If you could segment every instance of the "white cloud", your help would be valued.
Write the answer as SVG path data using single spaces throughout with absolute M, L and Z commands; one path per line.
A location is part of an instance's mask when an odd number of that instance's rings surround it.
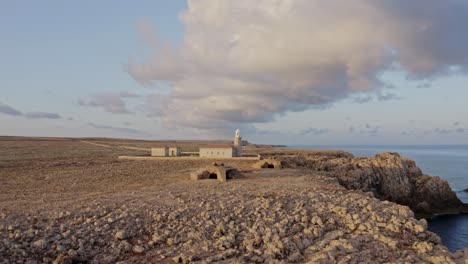
M 63 118 L 58 114 L 56 113 L 40 112 L 28 112 L 23 115 L 27 118 L 34 119 L 59 119 Z
M 118 93 L 114 92 L 101 93 L 92 95 L 90 100 L 86 101 L 82 99 L 78 101 L 78 105 L 82 106 L 99 107 L 103 108 L 107 112 L 117 114 L 128 114 L 132 113 L 127 107 L 125 101 L 122 99 L 127 98 L 138 98 L 142 96 L 136 94 L 124 91 Z
M 188 10 L 179 15 L 185 27 L 183 42 L 177 49 L 159 40 L 149 26 L 140 23 L 139 29 L 155 50 L 155 55 L 140 63 L 131 59 L 126 70 L 139 82 L 146 85 L 156 82 L 166 82 L 171 88 L 163 107 L 155 110 L 167 126 L 216 129 L 223 128 L 229 129 L 251 123 L 272 121 L 276 115 L 291 111 L 300 111 L 329 104 L 355 94 L 372 93 L 380 100 L 395 99 L 394 95 L 381 93 L 386 86 L 379 78 L 382 72 L 396 65 L 413 78 L 427 79 L 446 73 L 454 66 L 465 70 L 468 65 L 468 36 L 465 32 L 468 14 L 468 2 L 463 0 L 348 0 L 260 0 L 253 2 L 249 0 L 223 1 L 197 0 L 188 2 Z
M 20 116 L 23 114 L 20 111 L 8 105 L 1 102 L 0 103 L 0 113 L 8 115 L 16 116 Z
M 20 111 L 8 105 L 1 102 L 0 103 L 0 113 L 13 116 L 18 116 L 25 117 L 31 119 L 59 119 L 63 118 L 58 114 L 56 113 L 42 112 L 31 112 L 23 113 Z
M 98 129 L 109 130 L 124 134 L 137 134 L 146 135 L 148 134 L 144 132 L 136 129 L 124 127 L 119 127 L 104 125 L 92 123 L 88 123 L 89 126 Z

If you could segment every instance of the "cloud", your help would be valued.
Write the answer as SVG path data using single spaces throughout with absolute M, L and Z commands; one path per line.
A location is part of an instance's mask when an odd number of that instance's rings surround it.
M 373 97 L 368 95 L 366 96 L 360 96 L 353 98 L 352 102 L 360 104 L 367 103 L 373 100 Z
M 399 100 L 403 98 L 398 95 L 394 93 L 392 93 L 386 92 L 386 93 L 379 91 L 376 95 L 362 94 L 355 96 L 351 97 L 352 102 L 360 104 L 367 103 L 374 100 L 380 101 Z
M 331 132 L 331 130 L 327 128 L 308 128 L 303 130 L 299 133 L 299 134 L 303 136 L 306 135 L 310 134 L 315 135 L 319 135 L 326 134 L 330 132 Z
M 62 118 L 59 114 L 55 113 L 41 112 L 29 112 L 24 114 L 24 117 L 31 119 L 60 119 Z
M 0 113 L 2 113 L 8 115 L 17 116 L 21 116 L 22 114 L 21 112 L 17 110 L 12 107 L 1 102 L 0 103 Z
M 365 124 L 352 125 L 348 128 L 348 132 L 351 134 L 357 133 L 363 135 L 373 136 L 377 136 L 381 134 L 382 133 L 382 129 L 381 127 L 377 125 L 372 125 L 367 123 Z
M 271 121 L 281 114 L 329 105 L 357 94 L 377 95 L 377 100 L 397 99 L 395 95 L 381 93 L 391 85 L 381 81 L 381 74 L 387 70 L 396 67 L 414 79 L 423 80 L 432 79 L 448 73 L 456 66 L 461 70 L 468 70 L 468 37 L 465 26 L 468 15 L 468 1 L 454 0 L 372 0 L 300 0 L 282 1 L 258 0 L 253 5 L 251 0 L 229 1 L 193 0 L 188 2 L 188 9 L 179 15 L 185 28 L 182 44 L 174 48 L 157 37 L 149 25 L 139 25 L 139 30 L 155 50 L 152 56 L 142 60 L 130 59 L 125 70 L 137 81 L 145 85 L 161 82 L 166 83 L 170 88 L 164 107 L 156 110 L 167 127 L 216 128 Z
M 147 20 L 142 20 L 137 23 L 137 29 L 138 31 L 147 43 L 152 45 L 153 46 L 158 47 L 160 40 L 158 37 L 154 28 Z
M 439 134 L 448 134 L 452 133 L 452 131 L 448 129 L 446 129 L 436 128 L 435 130 L 434 128 L 434 133 Z
M 124 127 L 118 127 L 103 125 L 101 125 L 93 123 L 88 123 L 89 126 L 98 129 L 111 130 L 119 133 L 128 134 L 138 134 L 145 135 L 148 134 L 144 132 L 136 129 Z
M 407 128 L 406 130 L 401 132 L 400 134 L 404 136 L 412 136 L 416 135 L 420 133 L 419 129 L 415 128 Z
M 166 96 L 159 94 L 151 94 L 147 96 L 146 96 L 144 100 L 144 102 L 142 106 L 142 110 L 147 113 L 147 116 L 152 117 L 158 116 L 162 116 L 164 113 L 164 109 L 166 109 L 168 100 L 167 100 Z
M 460 127 L 455 128 L 457 129 L 440 128 L 435 128 L 432 132 L 436 134 L 442 134 L 440 135 L 447 134 L 451 134 L 455 133 L 458 134 L 463 134 L 467 131 L 468 131 L 467 129 Z
M 92 95 L 90 100 L 86 101 L 82 99 L 78 101 L 78 105 L 83 106 L 98 107 L 102 108 L 107 112 L 117 114 L 128 114 L 132 113 L 127 107 L 125 102 L 122 98 L 138 98 L 142 96 L 124 91 L 123 92 L 115 93 L 114 92 L 102 93 Z
M 366 134 L 372 136 L 376 136 L 381 134 L 381 127 L 379 126 L 375 126 L 373 127 L 367 128 L 367 130 L 360 130 L 361 134 Z
M 63 118 L 58 114 L 56 113 L 40 112 L 32 112 L 24 113 L 24 114 L 20 111 L 12 107 L 1 102 L 0 103 L 0 113 L 13 116 L 20 116 L 25 117 L 31 119 L 59 119 Z
M 393 93 L 387 93 L 383 94 L 379 94 L 377 97 L 378 100 L 381 101 L 397 100 L 401 100 L 403 98 L 398 95 Z
M 421 83 L 417 85 L 417 88 L 424 89 L 430 88 L 432 84 L 429 82 L 424 82 L 426 83 Z
M 455 126 L 459 126 L 460 124 L 461 123 L 457 121 L 452 124 Z
M 121 98 L 139 98 L 143 96 L 133 93 L 131 93 L 127 91 L 122 91 L 118 93 Z

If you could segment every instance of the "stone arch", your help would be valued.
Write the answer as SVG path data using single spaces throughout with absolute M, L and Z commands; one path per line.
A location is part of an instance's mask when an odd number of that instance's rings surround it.
M 191 179 L 193 180 L 214 179 L 219 180 L 217 181 L 225 182 L 227 178 L 226 177 L 226 170 L 224 167 L 214 166 L 207 166 L 209 167 L 202 168 L 195 171 L 191 173 Z
M 255 168 L 262 169 L 266 168 L 273 169 L 282 169 L 283 167 L 283 163 L 279 160 L 268 158 L 270 159 L 261 160 L 256 163 L 253 167 Z
M 228 178 L 229 179 L 233 179 L 237 178 L 242 177 L 242 175 L 240 171 L 235 168 L 229 167 L 220 166 L 216 165 L 204 167 L 192 172 L 190 176 L 192 180 L 213 179 L 215 179 L 221 182 L 226 182 Z

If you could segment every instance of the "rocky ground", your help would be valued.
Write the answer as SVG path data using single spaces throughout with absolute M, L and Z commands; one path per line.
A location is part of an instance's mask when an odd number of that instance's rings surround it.
M 362 263 L 468 263 L 468 250 L 451 253 L 441 244 L 438 236 L 426 230 L 427 221 L 415 219 L 412 211 L 407 207 L 377 199 L 372 191 L 349 190 L 336 178 L 323 171 L 297 167 L 283 170 L 251 170 L 254 161 L 223 161 L 227 165 L 244 170 L 244 177 L 223 183 L 214 180 L 188 181 L 190 170 L 210 164 L 208 160 L 186 161 L 118 161 L 115 157 L 122 153 L 121 149 L 100 147 L 75 141 L 45 141 L 0 141 L 0 263 L 116 263 Z
M 317 171 L 337 179 L 341 185 L 349 189 L 373 192 L 378 198 L 409 206 L 412 210 L 421 215 L 453 213 L 468 213 L 468 206 L 460 201 L 450 187 L 447 181 L 438 177 L 425 175 L 413 160 L 402 157 L 397 153 L 383 153 L 370 158 L 355 158 L 350 153 L 342 152 L 313 152 L 295 153 L 296 151 L 283 150 L 273 152 L 265 151 L 262 156 L 269 156 L 285 161 L 289 167 L 300 168 L 310 171 Z

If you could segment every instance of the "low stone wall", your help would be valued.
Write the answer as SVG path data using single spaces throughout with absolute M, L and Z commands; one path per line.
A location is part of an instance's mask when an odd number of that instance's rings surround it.
M 163 157 L 143 156 L 118 156 L 118 159 L 127 160 L 172 160 L 176 159 L 179 160 L 251 160 L 255 161 L 260 159 L 257 157 L 242 157 L 222 158 L 215 158 L 211 157 L 209 158 L 205 158 L 193 156 L 172 157 Z

